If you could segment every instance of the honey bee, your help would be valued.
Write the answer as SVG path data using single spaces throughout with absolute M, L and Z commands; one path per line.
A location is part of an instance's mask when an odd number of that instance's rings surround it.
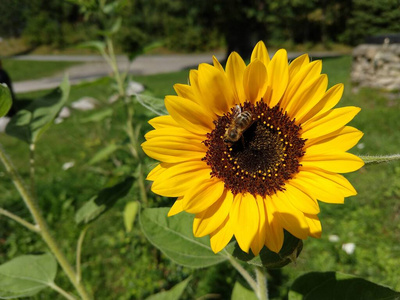
M 230 123 L 226 130 L 224 135 L 223 140 L 226 145 L 231 146 L 241 138 L 243 134 L 254 122 L 253 118 L 253 114 L 249 111 L 242 111 L 240 105 L 236 105 L 234 109 L 234 114 Z

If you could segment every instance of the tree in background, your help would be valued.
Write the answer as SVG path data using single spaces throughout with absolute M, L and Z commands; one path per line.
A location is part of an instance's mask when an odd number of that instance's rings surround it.
M 354 45 L 364 42 L 365 37 L 378 34 L 396 33 L 400 33 L 400 0 L 376 0 L 372 1 L 368 0 L 352 0 L 351 15 L 346 20 L 346 30 L 339 36 L 339 40 L 345 44 Z
M 196 0 L 189 1 L 183 0 L 124 0 L 124 9 L 117 11 L 122 21 L 117 40 L 120 49 L 127 53 L 136 53 L 146 45 L 159 40 L 167 49 L 186 52 L 205 51 L 226 46 L 227 52 L 236 51 L 247 57 L 251 48 L 257 40 L 268 40 L 269 45 L 290 47 L 298 43 L 309 45 L 320 43 L 328 48 L 331 42 L 338 42 L 350 45 L 355 45 L 364 41 L 365 37 L 376 34 L 400 32 L 400 0 L 281 0 L 216 0 L 212 1 Z M 30 46 L 50 45 L 58 48 L 72 45 L 96 38 L 104 26 L 95 15 L 91 16 L 89 27 L 84 21 L 83 13 L 73 1 L 19 0 L 1 0 L 0 5 L 0 37 L 16 37 L 23 36 Z M 88 4 L 103 1 L 108 5 L 112 6 L 114 2 L 105 0 L 79 0 Z

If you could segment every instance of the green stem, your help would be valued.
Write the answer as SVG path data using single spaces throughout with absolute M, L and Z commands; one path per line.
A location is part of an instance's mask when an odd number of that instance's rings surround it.
M 77 282 L 75 272 L 64 254 L 51 234 L 47 224 L 36 201 L 25 187 L 22 180 L 7 156 L 2 146 L 0 144 L 0 159 L 3 163 L 25 204 L 28 208 L 33 218 L 41 236 L 56 258 L 59 264 L 83 300 L 87 300 L 91 299 L 83 285 Z
M 394 155 L 378 156 L 371 156 L 367 155 L 363 156 L 364 155 L 359 155 L 359 156 L 365 163 L 366 164 L 375 164 L 388 162 L 398 160 L 400 160 L 400 154 L 392 154 Z
M 33 143 L 32 142 L 29 146 L 30 159 L 29 160 L 30 170 L 29 175 L 30 173 L 30 191 L 31 195 L 34 199 L 36 198 L 35 177 L 35 144 Z
M 125 92 L 122 79 L 120 74 L 119 71 L 117 62 L 115 54 L 112 40 L 110 37 L 106 37 L 107 46 L 109 54 L 109 59 L 110 57 L 109 63 L 113 71 L 118 87 L 119 94 L 122 98 L 123 97 L 125 96 Z
M 71 300 L 76 300 L 76 298 L 74 297 L 66 291 L 64 290 L 53 282 L 54 283 L 49 284 L 50 289 L 51 288 L 66 298 L 66 299 Z
M 21 225 L 34 232 L 39 233 L 39 228 L 33 224 L 30 223 L 18 216 L 2 208 L 0 208 L 0 215 L 3 215 L 15 221 Z
M 80 283 L 81 279 L 81 255 L 83 242 L 87 231 L 89 227 L 90 226 L 85 226 L 85 227 L 81 232 L 77 243 L 76 258 L 76 270 L 77 282 Z
M 145 203 L 147 206 L 147 201 L 148 201 L 147 197 L 147 193 L 145 188 L 143 172 L 143 168 L 141 163 L 139 163 L 139 175 L 138 182 L 141 195 L 142 203 Z
M 253 290 L 257 293 L 258 289 L 258 287 L 257 283 L 248 272 L 244 269 L 240 263 L 236 261 L 236 259 L 229 254 L 226 250 L 224 250 L 228 259 L 231 264 L 242 276 L 247 282 Z
M 114 50 L 113 43 L 111 37 L 106 37 L 106 40 L 108 52 L 107 61 L 112 69 L 114 76 L 115 80 L 117 83 L 119 95 L 123 98 L 127 114 L 127 123 L 126 131 L 130 141 L 129 149 L 133 157 L 139 161 L 140 161 L 137 137 L 133 125 L 133 118 L 134 114 L 132 105 L 130 105 L 129 100 L 124 88 L 124 81 L 119 71 L 117 61 Z M 145 188 L 142 169 L 140 162 L 139 163 L 139 176 L 138 180 L 142 203 L 147 203 L 147 194 Z
M 264 271 L 264 269 L 260 267 L 256 267 L 255 270 L 257 281 L 257 285 L 258 287 L 256 293 L 259 300 L 268 300 L 267 277 L 266 279 L 265 269 Z

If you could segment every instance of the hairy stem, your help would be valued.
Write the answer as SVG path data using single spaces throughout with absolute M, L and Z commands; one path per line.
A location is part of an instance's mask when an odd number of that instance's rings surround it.
M 2 208 L 0 208 L 0 215 L 3 215 L 15 221 L 21 225 L 34 232 L 39 233 L 39 228 L 33 224 L 30 223 L 18 216 Z
M 60 287 L 54 283 L 53 283 L 48 286 L 51 288 L 66 298 L 66 299 L 71 300 L 76 300 L 76 298 Z
M 259 300 L 268 300 L 268 296 L 267 281 L 266 274 L 264 269 L 260 267 L 256 267 L 255 270 L 257 280 L 257 284 L 258 288 L 256 292 L 256 294 Z
M 238 271 L 250 286 L 257 294 L 258 288 L 258 287 L 257 283 L 248 272 L 244 269 L 240 263 L 225 250 L 224 250 L 227 257 L 232 266 Z
M 22 198 L 25 204 L 28 208 L 38 228 L 38 231 L 42 238 L 56 258 L 59 264 L 83 300 L 91 299 L 83 285 L 77 282 L 75 272 L 57 243 L 51 234 L 47 224 L 37 203 L 25 186 L 22 180 L 9 159 L 1 145 L 0 146 L 0 158 Z
M 29 146 L 29 155 L 30 153 L 29 163 L 30 169 L 29 167 L 30 181 L 30 192 L 32 197 L 35 198 L 36 198 L 35 171 L 35 144 L 33 143 L 32 142 Z
M 388 162 L 398 160 L 400 160 L 400 154 L 392 154 L 394 155 L 378 156 L 371 156 L 367 155 L 363 156 L 364 155 L 359 155 L 359 156 L 365 163 L 366 164 L 375 164 Z
M 89 227 L 88 224 L 81 232 L 77 243 L 76 258 L 76 270 L 77 282 L 80 283 L 81 279 L 81 255 L 83 242 L 87 231 Z

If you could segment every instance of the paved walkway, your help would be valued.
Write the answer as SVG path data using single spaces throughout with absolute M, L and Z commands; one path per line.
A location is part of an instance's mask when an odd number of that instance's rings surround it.
M 110 67 L 106 64 L 101 56 L 91 55 L 77 55 L 73 56 L 61 55 L 24 55 L 13 58 L 15 59 L 24 60 L 49 61 L 74 61 L 85 62 L 82 64 L 70 67 L 63 71 L 50 77 L 40 79 L 14 82 L 13 86 L 16 93 L 20 93 L 53 88 L 58 86 L 62 79 L 65 73 L 68 73 L 71 84 L 76 84 L 85 81 L 91 81 L 109 75 L 111 71 Z M 196 68 L 201 63 L 212 63 L 212 54 L 178 54 L 174 55 L 145 55 L 137 57 L 131 64 L 125 56 L 117 56 L 118 68 L 123 72 L 127 72 L 137 75 L 146 75 L 171 72 L 185 69 Z M 325 57 L 331 57 L 341 55 L 338 53 L 324 52 L 318 53 L 310 53 L 310 57 L 314 58 Z M 289 61 L 303 53 L 288 53 Z M 220 53 L 215 55 L 221 62 L 225 57 L 225 53 Z

